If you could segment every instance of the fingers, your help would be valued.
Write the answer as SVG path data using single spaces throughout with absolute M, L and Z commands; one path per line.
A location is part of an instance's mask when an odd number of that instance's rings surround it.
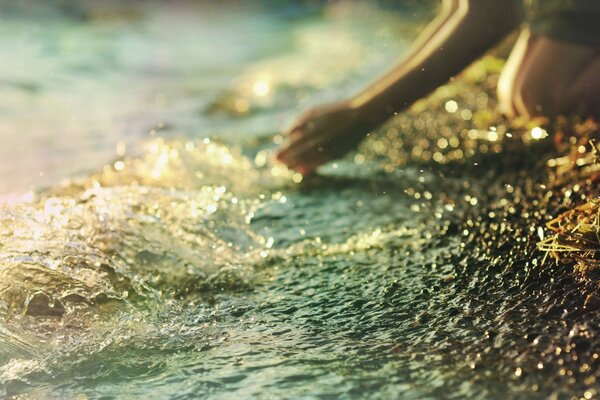
M 317 167 L 331 160 L 332 154 L 336 152 L 335 144 L 333 140 L 339 133 L 339 121 L 335 118 L 335 114 L 323 114 L 323 107 L 316 110 L 312 110 L 300 117 L 287 133 L 288 138 L 287 142 L 277 154 L 276 158 L 288 166 L 288 168 L 296 170 L 304 175 L 315 171 Z
M 320 157 L 313 160 L 309 163 L 298 166 L 295 170 L 304 176 L 310 175 L 314 173 L 318 167 L 324 164 L 329 161 L 330 161 L 331 157 Z
M 290 168 L 294 169 L 299 166 L 319 160 L 321 164 L 328 161 L 331 157 L 327 144 L 327 139 L 325 138 L 305 135 L 291 141 L 277 156 L 280 161 L 284 163 Z
M 300 166 L 305 165 L 317 163 L 318 161 L 319 165 L 326 162 L 331 158 L 328 152 L 318 143 L 309 143 L 297 149 L 286 159 L 286 164 L 290 168 L 295 169 Z
M 292 157 L 295 152 L 295 147 L 296 143 L 295 141 L 291 141 L 284 145 L 282 149 L 277 152 L 276 157 L 277 160 L 287 165 L 288 160 Z
M 276 158 L 288 166 L 288 168 L 293 169 L 305 175 L 315 170 L 320 165 L 325 163 L 330 160 L 330 157 L 324 149 L 318 140 L 307 138 L 304 136 L 295 138 L 297 140 L 292 140 L 277 154 Z
M 314 131 L 307 130 L 303 131 L 299 130 L 290 131 L 288 141 L 278 153 L 276 157 L 279 161 L 287 164 L 289 160 L 296 158 L 297 154 L 301 152 L 305 149 L 315 144 L 319 140 L 315 136 Z

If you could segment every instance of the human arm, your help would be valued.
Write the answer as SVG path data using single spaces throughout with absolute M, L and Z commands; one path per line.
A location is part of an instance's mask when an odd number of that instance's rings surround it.
M 320 165 L 340 156 L 357 145 L 366 135 L 396 112 L 400 111 L 441 85 L 468 65 L 520 24 L 520 9 L 516 0 L 446 0 L 441 13 L 426 29 L 403 61 L 364 90 L 355 96 L 342 102 L 310 110 L 298 119 L 288 131 L 289 141 L 278 154 L 278 159 L 290 167 L 304 174 L 312 172 Z

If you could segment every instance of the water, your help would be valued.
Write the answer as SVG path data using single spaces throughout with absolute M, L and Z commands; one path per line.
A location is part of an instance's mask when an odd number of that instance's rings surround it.
M 540 127 L 512 125 L 494 113 L 492 89 L 502 63 L 490 58 L 376 132 L 356 153 L 324 169 L 320 176 L 303 180 L 268 158 L 279 140 L 279 125 L 305 105 L 344 95 L 384 68 L 403 51 L 416 21 L 410 13 L 343 3 L 323 8 L 244 8 L 245 14 L 233 14 L 230 8 L 162 8 L 134 8 L 127 24 L 106 10 L 95 24 L 58 13 L 46 23 L 54 26 L 44 41 L 62 43 L 73 34 L 78 51 L 71 53 L 80 64 L 51 52 L 30 56 L 55 65 L 55 72 L 22 75 L 41 87 L 35 93 L 16 84 L 17 67 L 1 89 L 18 99 L 13 103 L 2 96 L 9 129 L 23 148 L 2 146 L 5 194 L 0 212 L 0 389 L 3 396 L 31 398 L 418 398 L 595 397 L 598 374 L 598 322 L 595 281 L 545 259 L 535 248 L 541 226 L 559 212 L 597 194 L 592 178 L 598 168 L 587 164 L 562 173 L 546 162 L 577 145 L 574 140 L 558 151 L 549 140 L 536 140 Z M 55 111 L 68 101 L 72 125 L 59 140 L 53 130 L 68 123 Z M 12 16 L 12 29 L 26 31 L 27 18 Z M 45 78 L 57 74 L 71 82 L 64 87 Z M 48 154 L 48 160 L 26 159 L 23 154 Z M 17 45 L 10 59 L 26 60 Z M 595 134 L 598 128 L 568 123 Z M 214 52 L 215 39 L 226 50 Z M 65 72 L 72 61 L 77 72 Z M 21 117 L 25 109 L 37 118 Z M 78 176 L 59 185 L 60 178 Z M 82 160 L 71 157 L 75 148 Z M 50 188 L 28 192 L 45 184 Z
M 2 5 L 5 10 L 0 34 L 3 74 L 0 84 L 1 97 L 0 110 L 4 118 L 0 133 L 7 144 L 1 148 L 0 184 L 3 194 L 36 189 L 75 175 L 84 175 L 108 162 L 118 153 L 137 151 L 139 143 L 152 136 L 195 138 L 199 137 L 226 136 L 236 143 L 273 135 L 292 116 L 310 104 L 336 99 L 354 90 L 390 65 L 403 51 L 407 40 L 399 33 L 412 29 L 399 23 L 397 13 L 388 15 L 366 6 L 330 7 L 324 10 L 314 7 L 230 5 L 188 4 L 184 2 L 167 6 L 150 3 L 142 7 L 93 4 L 87 7 L 70 5 L 76 10 L 66 14 L 53 9 L 14 10 L 10 3 Z M 262 87 L 267 93 L 255 92 Z

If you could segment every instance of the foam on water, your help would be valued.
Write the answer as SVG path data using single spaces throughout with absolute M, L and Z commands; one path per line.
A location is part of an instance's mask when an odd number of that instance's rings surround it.
M 307 180 L 269 161 L 270 150 L 282 139 L 267 128 L 293 113 L 305 88 L 298 69 L 285 70 L 296 58 L 281 55 L 251 64 L 232 88 L 222 83 L 202 103 L 167 114 L 168 118 L 135 153 L 122 152 L 105 166 L 59 185 L 5 198 L 0 209 L 0 395 L 36 398 L 90 398 L 127 396 L 135 398 L 475 398 L 596 396 L 600 377 L 598 301 L 595 281 L 544 260 L 535 247 L 545 222 L 564 209 L 598 194 L 593 176 L 599 168 L 575 163 L 566 172 L 555 170 L 560 156 L 579 143 L 565 132 L 566 148 L 558 151 L 540 132 L 555 133 L 560 128 L 512 125 L 495 113 L 492 92 L 502 61 L 487 59 L 372 135 L 356 153 L 324 169 L 322 174 Z M 349 35 L 353 12 L 333 6 L 320 18 L 302 18 L 291 31 L 311 43 L 327 32 L 321 20 L 342 12 L 344 24 L 333 24 L 342 44 L 354 43 L 347 60 L 360 60 L 371 52 L 383 52 L 386 41 L 369 40 L 377 21 L 389 21 L 385 12 L 360 29 L 360 40 Z M 221 139 L 179 139 L 200 115 L 225 122 Z M 314 77 L 313 86 L 322 85 L 338 73 L 343 51 Z M 318 70 L 321 46 L 299 46 L 299 52 L 315 61 L 304 64 Z M 597 127 L 573 123 L 566 126 L 597 136 Z M 257 79 L 256 71 L 268 71 L 271 80 Z M 186 81 L 173 80 L 171 88 L 186 88 Z M 193 32 L 182 25 L 175 33 Z M 240 135 L 260 128 L 260 134 Z

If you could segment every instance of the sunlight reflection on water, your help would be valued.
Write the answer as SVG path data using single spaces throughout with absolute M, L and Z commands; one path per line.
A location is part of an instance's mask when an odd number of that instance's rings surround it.
M 151 397 L 208 398 L 371 398 L 494 398 L 595 393 L 599 320 L 582 305 L 583 283 L 565 269 L 545 265 L 535 245 L 551 212 L 594 194 L 596 166 L 558 155 L 543 137 L 552 132 L 540 126 L 512 126 L 494 111 L 492 89 L 503 62 L 489 57 L 372 135 L 354 155 L 324 168 L 322 175 L 305 179 L 272 162 L 272 148 L 283 141 L 278 126 L 306 104 L 343 96 L 383 69 L 402 52 L 405 38 L 401 14 L 353 3 L 337 4 L 284 21 L 262 10 L 239 16 L 213 9 L 207 14 L 150 8 L 127 23 L 49 18 L 47 34 L 27 28 L 29 21 L 5 16 L 0 32 L 21 32 L 20 40 L 0 39 L 13 53 L 1 51 L 9 77 L 0 81 L 0 107 L 9 117 L 0 134 L 7 145 L 0 147 L 2 194 L 0 204 L 0 394 L 41 398 Z M 570 172 L 558 179 L 554 166 Z M 47 47 L 19 46 L 33 41 Z M 79 178 L 55 183 L 75 173 Z

